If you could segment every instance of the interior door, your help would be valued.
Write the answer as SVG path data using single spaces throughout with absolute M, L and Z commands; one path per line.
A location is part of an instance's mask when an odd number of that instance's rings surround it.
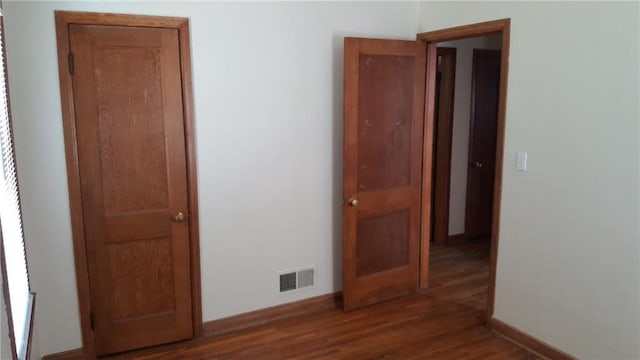
M 453 110 L 455 90 L 456 48 L 437 47 L 436 84 L 434 108 L 434 126 L 435 142 L 434 146 L 433 183 L 432 191 L 433 207 L 432 215 L 433 241 L 437 243 L 446 243 L 449 232 L 449 210 L 451 161 L 453 122 Z
M 69 30 L 74 69 L 72 77 L 82 204 L 90 284 L 92 320 L 97 354 L 101 355 L 190 338 L 193 332 L 190 266 L 190 243 L 187 219 L 187 177 L 178 33 L 177 29 L 114 26 L 70 25 Z
M 343 268 L 343 293 L 345 310 L 350 310 L 415 291 L 418 287 L 419 243 L 420 232 L 424 102 L 425 98 L 425 73 L 426 45 L 420 42 L 410 41 L 346 38 L 344 45 L 344 97 Z
M 496 144 L 501 52 L 497 50 L 484 50 L 474 49 L 473 58 L 472 81 L 472 111 L 470 129 L 469 154 L 469 169 L 467 179 L 467 191 L 465 225 L 465 233 L 468 238 L 487 237 L 491 236 L 495 167 Z

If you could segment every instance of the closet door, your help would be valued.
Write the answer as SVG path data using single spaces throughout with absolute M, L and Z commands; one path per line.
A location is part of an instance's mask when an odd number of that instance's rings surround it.
M 469 238 L 490 237 L 492 228 L 493 206 L 495 174 L 497 127 L 499 95 L 501 51 L 495 50 L 474 49 L 473 56 L 472 81 L 472 107 L 469 140 L 469 164 L 467 178 L 467 187 L 465 217 L 465 235 Z
M 177 29 L 124 26 L 72 25 L 68 26 L 73 69 L 72 80 L 77 150 L 91 299 L 91 318 L 97 356 L 190 338 L 193 334 L 188 213 L 187 169 L 179 38 Z

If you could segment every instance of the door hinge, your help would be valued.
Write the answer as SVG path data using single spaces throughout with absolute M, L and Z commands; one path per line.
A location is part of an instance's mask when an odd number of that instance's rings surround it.
M 69 53 L 68 56 L 69 72 L 72 76 L 74 73 L 74 57 L 72 53 Z
M 95 325 L 94 324 L 94 317 L 93 312 L 90 312 L 89 314 L 90 326 L 91 330 L 94 330 Z

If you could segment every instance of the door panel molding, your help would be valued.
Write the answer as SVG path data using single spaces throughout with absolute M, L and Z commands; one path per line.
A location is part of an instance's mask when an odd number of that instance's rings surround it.
M 190 236 L 190 256 L 192 319 L 194 337 L 200 336 L 202 331 L 201 291 L 200 268 L 199 239 L 195 144 L 192 90 L 192 74 L 191 69 L 189 23 L 187 18 L 113 14 L 57 11 L 55 15 L 60 87 L 70 207 L 76 277 L 83 347 L 83 355 L 87 358 L 95 358 L 96 352 L 90 316 L 91 300 L 87 253 L 81 192 L 80 174 L 72 78 L 73 64 L 70 56 L 70 39 L 69 28 L 72 24 L 79 25 L 97 25 L 130 26 L 173 29 L 178 31 L 179 55 L 183 103 L 183 113 L 187 174 L 188 224 Z
M 494 188 L 491 244 L 490 275 L 488 290 L 487 309 L 486 317 L 487 321 L 493 317 L 494 312 L 495 290 L 497 267 L 502 187 L 507 93 L 510 37 L 510 28 L 511 18 L 503 19 L 442 29 L 418 34 L 417 39 L 423 41 L 427 44 L 427 69 L 426 73 L 427 91 L 427 108 L 425 112 L 425 129 L 428 124 L 433 124 L 435 96 L 430 96 L 435 88 L 436 76 L 437 42 L 448 41 L 466 38 L 497 34 L 502 35 L 502 39 L 499 98 L 497 127 Z M 423 233 L 421 241 L 420 284 L 421 288 L 428 288 L 428 283 L 429 254 L 430 238 Z M 423 210 L 422 222 L 423 228 L 430 228 L 431 217 L 429 212 Z M 426 180 L 431 178 L 431 169 L 425 165 L 432 163 L 429 157 L 425 156 L 424 176 Z M 431 191 L 431 186 L 423 188 L 423 209 L 430 209 L 432 201 L 426 201 L 424 194 Z M 429 143 L 430 136 L 425 136 L 425 153 Z
M 422 146 L 423 132 L 425 48 L 421 42 L 412 41 L 353 38 L 344 38 L 344 99 L 343 244 L 343 289 L 345 310 L 351 310 L 415 291 L 418 284 L 421 180 L 422 176 Z

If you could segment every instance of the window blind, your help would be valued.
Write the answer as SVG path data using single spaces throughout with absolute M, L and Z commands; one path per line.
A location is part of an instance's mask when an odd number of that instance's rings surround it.
M 0 14 L 0 134 L 1 169 L 0 174 L 0 223 L 2 234 L 7 277 L 6 281 L 9 291 L 9 299 L 5 299 L 8 303 L 12 321 L 16 352 L 19 359 L 24 359 L 26 355 L 31 311 L 31 295 L 28 275 L 19 196 L 10 113 L 9 109 L 7 76 L 5 58 L 4 30 L 2 14 Z

